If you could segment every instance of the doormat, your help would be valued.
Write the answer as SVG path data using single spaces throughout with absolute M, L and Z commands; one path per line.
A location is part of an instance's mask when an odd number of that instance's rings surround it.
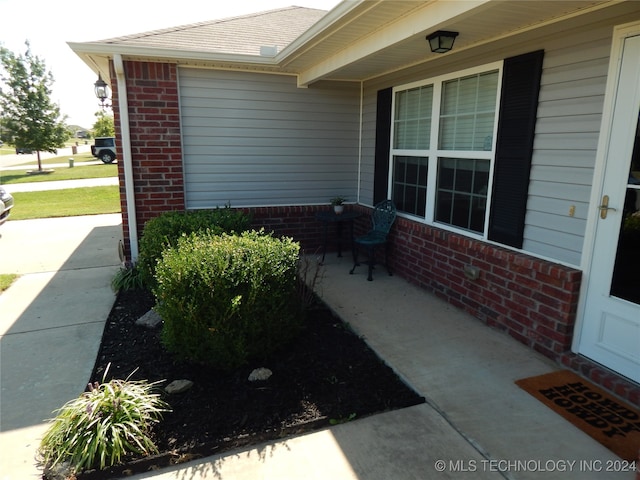
M 570 371 L 564 370 L 544 375 L 522 379 L 514 382 L 520 387 L 623 459 L 631 462 L 637 460 L 640 448 L 640 411 L 632 406 L 623 402 Z

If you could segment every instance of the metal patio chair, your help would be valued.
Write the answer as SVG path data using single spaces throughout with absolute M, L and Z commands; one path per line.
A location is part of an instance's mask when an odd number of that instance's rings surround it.
M 364 235 L 355 238 L 353 244 L 353 251 L 354 265 L 349 273 L 353 274 L 356 267 L 360 265 L 358 261 L 358 247 L 366 248 L 368 257 L 366 263 L 368 266 L 368 281 L 372 281 L 372 273 L 373 269 L 376 264 L 375 255 L 375 250 L 377 246 L 385 246 L 385 266 L 390 276 L 392 273 L 388 266 L 388 247 L 387 237 L 396 217 L 396 208 L 392 200 L 384 200 L 376 205 L 371 216 L 372 223 L 372 227 L 370 231 Z

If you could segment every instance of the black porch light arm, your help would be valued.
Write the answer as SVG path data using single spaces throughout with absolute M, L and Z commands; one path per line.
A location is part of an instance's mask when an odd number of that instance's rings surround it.
M 109 98 L 110 90 L 108 84 L 102 79 L 100 73 L 98 79 L 94 84 L 94 91 L 96 96 L 100 101 L 100 105 L 103 109 L 108 108 L 111 106 L 105 101 Z

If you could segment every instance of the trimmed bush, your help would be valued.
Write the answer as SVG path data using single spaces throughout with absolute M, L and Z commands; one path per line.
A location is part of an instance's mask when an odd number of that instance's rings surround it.
M 279 239 L 261 232 L 250 231 L 237 235 L 194 234 L 179 239 L 177 247 L 166 250 L 156 268 L 157 285 L 154 290 L 158 303 L 156 309 L 164 321 L 162 337 L 166 347 L 180 358 L 203 363 L 222 369 L 231 369 L 243 365 L 250 359 L 262 357 L 292 340 L 299 330 L 302 306 L 297 290 L 297 276 L 299 244 L 287 238 Z
M 141 277 L 144 284 L 151 289 L 155 283 L 155 269 L 164 249 L 176 245 L 178 239 L 182 236 L 197 232 L 204 232 L 208 231 L 214 234 L 229 233 L 235 232 L 239 233 L 248 229 L 250 224 L 250 217 L 243 212 L 227 207 L 212 210 L 180 211 L 166 212 L 146 223 L 139 244 L 139 257 L 135 269 Z

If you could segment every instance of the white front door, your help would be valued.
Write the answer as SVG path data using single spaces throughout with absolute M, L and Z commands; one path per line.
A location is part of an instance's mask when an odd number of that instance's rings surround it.
M 622 54 L 615 68 L 618 75 L 616 86 L 611 91 L 613 109 L 607 126 L 608 140 L 604 146 L 605 164 L 601 187 L 596 186 L 599 190 L 599 207 L 591 213 L 597 216 L 591 266 L 590 265 L 579 350 L 581 354 L 635 381 L 640 383 L 640 141 L 638 137 L 640 105 L 640 35 L 623 38 L 620 45 Z

